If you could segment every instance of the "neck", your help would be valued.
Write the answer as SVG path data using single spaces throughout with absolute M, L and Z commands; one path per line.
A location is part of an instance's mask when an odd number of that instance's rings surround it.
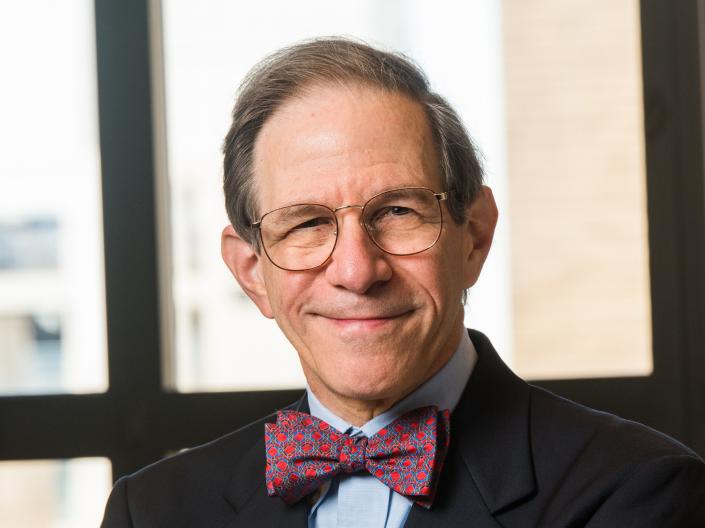
M 404 397 L 398 397 L 383 398 L 372 400 L 362 400 L 354 398 L 347 398 L 342 395 L 334 394 L 327 390 L 321 390 L 309 385 L 309 388 L 323 405 L 340 418 L 356 427 L 360 427 L 374 418 L 388 410 Z

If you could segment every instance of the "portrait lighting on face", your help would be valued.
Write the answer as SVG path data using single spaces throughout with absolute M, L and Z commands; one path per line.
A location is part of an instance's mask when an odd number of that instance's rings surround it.
M 476 281 L 490 246 L 497 214 L 490 190 L 481 187 L 472 201 L 453 215 L 452 202 L 458 199 L 459 185 L 444 178 L 430 121 L 423 106 L 404 94 L 373 88 L 353 81 L 343 85 L 328 83 L 310 85 L 296 97 L 284 102 L 265 122 L 255 144 L 252 167 L 256 193 L 256 210 L 266 213 L 251 220 L 241 236 L 231 225 L 223 233 L 223 256 L 236 278 L 264 315 L 274 319 L 298 353 L 307 382 L 325 404 L 353 422 L 362 423 L 432 376 L 451 357 L 463 333 L 463 291 Z

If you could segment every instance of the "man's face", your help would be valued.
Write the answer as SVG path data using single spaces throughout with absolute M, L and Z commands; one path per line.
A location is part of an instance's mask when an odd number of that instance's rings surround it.
M 463 328 L 462 290 L 475 282 L 479 268 L 470 265 L 473 248 L 472 230 L 467 224 L 455 225 L 443 204 L 444 227 L 437 244 L 425 252 L 408 256 L 390 256 L 375 246 L 359 223 L 360 209 L 352 208 L 338 211 L 338 242 L 329 261 L 314 270 L 292 272 L 276 268 L 263 253 L 251 255 L 251 272 L 233 271 L 265 316 L 273 317 L 299 353 L 304 372 L 314 392 L 355 400 L 397 400 L 411 391 L 441 367 L 454 351 Z M 320 203 L 333 208 L 347 204 L 361 204 L 377 193 L 401 187 L 426 187 L 437 192 L 444 191 L 432 135 L 422 106 L 401 95 L 359 86 L 316 86 L 287 102 L 265 123 L 255 146 L 254 170 L 260 214 L 291 204 Z

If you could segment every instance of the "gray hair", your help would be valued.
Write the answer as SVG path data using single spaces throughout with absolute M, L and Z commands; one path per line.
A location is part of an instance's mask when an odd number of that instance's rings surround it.
M 316 83 L 356 83 L 406 95 L 424 107 L 435 140 L 445 191 L 450 191 L 447 207 L 452 218 L 456 223 L 463 223 L 466 208 L 479 192 L 483 181 L 483 173 L 475 148 L 458 115 L 444 98 L 430 90 L 429 82 L 421 69 L 406 56 L 377 49 L 361 42 L 345 38 L 329 37 L 307 41 L 279 50 L 258 63 L 247 75 L 240 86 L 232 115 L 233 120 L 224 142 L 224 189 L 226 210 L 230 221 L 238 234 L 259 250 L 259 241 L 250 225 L 259 218 L 253 173 L 254 148 L 259 132 L 270 117 L 287 101 Z

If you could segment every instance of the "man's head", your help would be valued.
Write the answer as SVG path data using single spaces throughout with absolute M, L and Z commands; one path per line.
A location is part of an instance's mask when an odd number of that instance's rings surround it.
M 226 209 L 231 223 L 240 236 L 254 244 L 260 243 L 249 225 L 260 216 L 253 172 L 253 155 L 257 138 L 266 121 L 287 101 L 301 94 L 313 85 L 361 85 L 406 95 L 423 107 L 437 148 L 439 168 L 442 174 L 444 189 L 453 191 L 447 203 L 450 215 L 457 222 L 461 222 L 467 205 L 472 202 L 482 186 L 482 170 L 472 143 L 457 114 L 442 96 L 432 92 L 424 73 L 406 57 L 376 49 L 364 44 L 347 39 L 332 38 L 315 40 L 283 49 L 266 58 L 253 68 L 241 85 L 233 112 L 233 123 L 224 141 L 224 189 Z
M 265 316 L 274 318 L 297 350 L 310 386 L 330 406 L 332 401 L 393 403 L 424 381 L 446 362 L 457 344 L 463 325 L 462 293 L 476 281 L 490 245 L 497 213 L 489 191 L 481 186 L 481 170 L 470 141 L 455 113 L 441 97 L 431 92 L 422 73 L 406 59 L 351 41 L 326 39 L 282 50 L 256 67 L 243 84 L 233 114 L 233 124 L 225 142 L 225 203 L 232 224 L 223 231 L 223 256 L 236 278 Z M 337 210 L 337 242 L 330 258 L 316 268 L 297 272 L 280 268 L 262 251 L 260 234 L 251 226 L 270 211 L 295 204 L 321 204 L 333 209 L 345 205 L 361 205 L 378 193 L 405 187 L 421 187 L 449 195 L 439 206 L 445 221 L 436 244 L 418 254 L 399 256 L 383 251 L 361 225 L 359 207 Z

